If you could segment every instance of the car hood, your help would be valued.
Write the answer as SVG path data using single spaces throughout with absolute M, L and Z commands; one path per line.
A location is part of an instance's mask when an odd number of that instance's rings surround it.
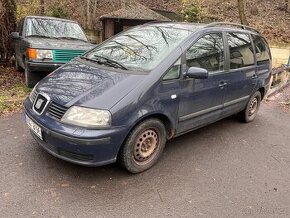
M 73 105 L 80 105 L 86 107 L 105 109 L 109 109 L 136 87 L 142 81 L 146 75 L 141 75 L 130 73 L 124 73 L 124 70 L 113 69 L 114 71 L 102 68 L 94 64 L 89 64 L 89 62 L 79 59 L 75 59 L 57 70 L 39 82 L 37 89 L 38 92 L 47 94 L 54 102 L 63 106 L 69 107 Z
M 48 49 L 62 49 L 79 50 L 83 50 L 85 51 L 93 48 L 96 45 L 94 45 L 89 42 L 82 41 L 80 40 L 60 39 L 40 38 L 34 37 L 30 37 L 32 38 L 28 38 L 24 39 L 29 43 L 29 46 L 33 48 Z

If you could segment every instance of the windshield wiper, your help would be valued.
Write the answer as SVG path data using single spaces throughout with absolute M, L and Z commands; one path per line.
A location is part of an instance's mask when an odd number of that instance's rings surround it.
M 33 37 L 46 38 L 56 38 L 54 37 L 42 35 L 29 35 L 26 37 Z
M 86 56 L 80 56 L 79 58 L 89 61 L 94 62 L 100 64 L 99 60 L 97 60 L 85 57 Z
M 121 64 L 116 61 L 110 59 L 99 55 L 94 55 L 95 58 L 98 58 L 98 60 L 100 63 L 110 65 L 114 67 L 114 66 L 117 67 L 121 68 L 125 70 L 128 70 L 125 66 Z
M 68 39 L 81 41 L 88 42 L 85 40 L 73 37 L 56 37 L 59 39 Z
M 127 68 L 120 64 L 116 62 L 103 57 L 102 56 L 98 57 L 94 56 L 97 58 L 96 59 L 92 59 L 84 56 L 80 56 L 81 59 L 85 59 L 85 60 L 100 64 L 101 65 L 106 65 L 116 68 L 116 67 L 121 68 L 125 70 L 129 70 Z

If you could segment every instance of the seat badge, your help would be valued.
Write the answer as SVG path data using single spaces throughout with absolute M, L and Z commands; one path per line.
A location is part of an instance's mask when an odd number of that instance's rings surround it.
M 36 110 L 37 109 L 41 109 L 39 108 L 43 105 L 41 104 L 45 101 L 42 99 L 38 99 L 35 105 Z
M 33 110 L 36 114 L 41 115 L 44 111 L 50 101 L 50 100 L 49 96 L 43 93 L 39 93 L 37 96 L 35 101 L 33 105 Z

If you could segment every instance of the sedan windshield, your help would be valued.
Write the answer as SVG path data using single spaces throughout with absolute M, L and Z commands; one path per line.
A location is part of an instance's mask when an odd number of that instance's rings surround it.
M 27 37 L 31 36 L 35 36 L 51 38 L 63 38 L 81 40 L 87 41 L 87 39 L 81 27 L 77 23 L 51 19 L 30 18 L 27 22 L 27 28 L 26 35 Z
M 94 61 L 103 58 L 108 60 L 108 59 L 117 63 L 127 69 L 132 70 L 149 71 L 153 69 L 166 57 L 186 38 L 192 33 L 192 30 L 184 29 L 180 24 L 162 25 L 156 25 L 140 26 L 122 33 L 106 41 L 84 56 Z

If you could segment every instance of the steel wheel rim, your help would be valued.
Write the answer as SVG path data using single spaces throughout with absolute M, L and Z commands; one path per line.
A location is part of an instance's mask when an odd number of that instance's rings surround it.
M 252 116 L 257 111 L 258 105 L 258 100 L 259 99 L 255 98 L 251 100 L 249 108 L 249 116 Z
M 155 156 L 157 148 L 159 147 L 159 136 L 158 132 L 154 129 L 148 129 L 139 134 L 139 135 L 136 139 L 134 145 L 133 157 L 135 162 L 140 165 L 148 163 Z

